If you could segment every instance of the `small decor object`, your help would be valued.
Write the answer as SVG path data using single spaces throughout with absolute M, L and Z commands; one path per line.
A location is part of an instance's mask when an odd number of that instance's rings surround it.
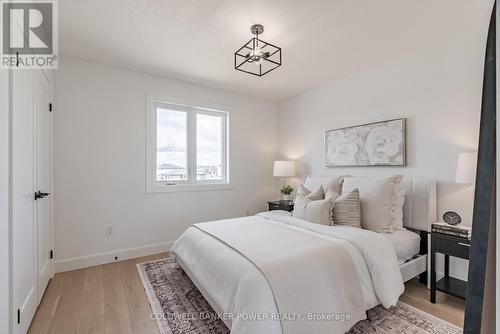
M 450 225 L 457 225 L 461 223 L 462 222 L 461 218 L 459 214 L 453 211 L 448 211 L 443 214 L 443 218 L 444 222 Z
M 234 55 L 234 61 L 235 69 L 246 73 L 258 76 L 262 76 L 266 74 L 280 66 L 282 62 L 281 55 L 281 48 L 259 39 L 259 35 L 264 32 L 264 27 L 260 24 L 251 25 L 250 32 L 256 36 L 242 46 Z
M 406 133 L 406 123 L 404 118 L 397 119 L 326 131 L 325 134 L 325 167 L 379 166 L 406 166 Z
M 295 188 L 290 185 L 284 185 L 281 189 L 280 191 L 283 197 L 283 200 L 288 201 L 292 200 L 291 199 L 291 195 Z
M 470 239 L 472 234 L 472 229 L 470 226 L 466 226 L 450 225 L 446 223 L 439 222 L 437 223 L 433 223 L 431 226 L 431 232 L 445 234 L 463 238 Z
M 477 162 L 477 156 L 478 158 L 477 152 L 467 152 L 463 153 L 459 153 L 457 165 L 456 176 L 455 182 L 459 183 L 471 184 L 475 183 L 476 172 Z

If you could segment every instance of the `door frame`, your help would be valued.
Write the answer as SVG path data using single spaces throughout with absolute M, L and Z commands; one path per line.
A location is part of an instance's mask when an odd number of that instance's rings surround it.
M 11 258 L 12 254 L 11 247 L 11 184 L 12 184 L 10 175 L 11 167 L 11 160 L 10 156 L 11 148 L 11 111 L 12 89 L 12 70 L 8 69 L 0 72 L 0 90 L 1 100 L 0 115 L 0 132 L 1 136 L 0 145 L 0 183 L 1 187 L 6 187 L 7 191 L 0 194 L 0 299 L 0 332 L 6 331 L 7 333 L 11 333 L 12 298 L 12 280 L 11 275 L 12 271 Z

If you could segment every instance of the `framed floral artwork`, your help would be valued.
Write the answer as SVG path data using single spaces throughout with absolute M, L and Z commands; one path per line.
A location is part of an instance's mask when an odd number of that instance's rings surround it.
M 373 166 L 406 166 L 406 119 L 397 119 L 326 131 L 325 134 L 325 167 L 331 167 Z

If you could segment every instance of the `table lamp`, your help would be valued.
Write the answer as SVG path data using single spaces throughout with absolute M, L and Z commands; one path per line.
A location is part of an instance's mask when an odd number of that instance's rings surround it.
M 281 191 L 283 195 L 283 200 L 290 200 L 291 196 L 291 192 L 293 192 L 293 188 L 289 187 L 284 192 L 283 189 L 286 185 L 286 177 L 293 177 L 296 175 L 295 170 L 295 165 L 293 161 L 287 161 L 281 160 L 279 161 L 274 161 L 273 172 L 273 176 L 283 178 L 283 187 Z
M 466 183 L 471 184 L 475 183 L 476 172 L 477 162 L 477 152 L 468 152 L 464 153 L 459 153 L 456 173 L 456 177 L 455 179 L 456 183 Z

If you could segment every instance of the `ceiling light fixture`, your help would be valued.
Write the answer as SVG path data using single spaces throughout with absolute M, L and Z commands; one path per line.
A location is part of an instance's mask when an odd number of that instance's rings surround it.
M 250 30 L 255 36 L 238 50 L 234 55 L 235 56 L 234 61 L 235 69 L 240 71 L 258 76 L 262 76 L 282 65 L 281 48 L 259 39 L 259 35 L 264 32 L 264 27 L 260 24 L 256 24 L 251 26 Z

